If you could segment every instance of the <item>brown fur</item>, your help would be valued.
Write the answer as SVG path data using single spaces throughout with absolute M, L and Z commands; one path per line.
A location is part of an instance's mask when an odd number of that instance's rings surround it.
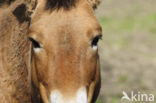
M 21 25 L 16 18 L 12 13 L 15 8 L 23 2 L 22 0 L 17 0 L 16 2 L 4 9 L 1 8 L 0 11 L 0 103 L 29 103 L 31 102 L 30 85 L 30 75 L 29 71 L 31 71 L 28 69 L 29 59 L 30 44 L 28 41 L 26 33 L 27 33 L 27 26 L 28 26 L 26 22 L 23 22 Z
M 72 6 L 76 6 L 75 5 L 77 1 L 78 0 L 47 0 L 45 7 L 47 9 L 60 9 L 62 7 L 66 9 L 68 9 L 72 7 Z
M 40 89 L 41 96 L 44 102 L 45 103 L 49 103 L 49 98 L 50 92 L 56 89 L 60 91 L 64 96 L 68 98 L 76 94 L 74 93 L 82 86 L 86 87 L 88 91 L 88 103 L 94 103 L 98 95 L 100 87 L 100 73 L 99 66 L 98 55 L 97 51 L 93 51 L 90 44 L 93 38 L 102 33 L 101 32 L 101 28 L 96 19 L 94 15 L 91 7 L 86 0 L 80 0 L 76 3 L 74 7 L 69 10 L 64 9 L 64 8 L 50 12 L 44 9 L 45 0 L 39 0 L 38 4 L 33 17 L 32 18 L 30 29 L 29 36 L 42 45 L 42 51 L 37 53 L 33 51 L 32 60 L 32 70 L 33 68 L 32 74 L 35 86 Z
M 0 6 L 5 5 L 3 4 L 9 5 L 16 0 L 0 0 Z
M 101 30 L 99 25 L 94 16 L 91 8 L 86 1 L 81 0 L 75 4 L 73 4 L 80 8 L 75 7 L 69 11 L 64 12 L 64 10 L 54 11 L 50 14 L 48 10 L 45 11 L 45 6 L 46 2 L 41 0 L 37 0 L 41 5 L 35 9 L 37 4 L 36 0 L 27 0 L 26 11 L 24 15 L 18 17 L 18 15 L 13 13 L 19 5 L 26 2 L 23 0 L 17 0 L 10 5 L 3 4 L 0 9 L 0 73 L 1 76 L 0 81 L 0 103 L 38 103 L 42 101 L 36 100 L 39 96 L 39 91 L 44 102 L 47 103 L 49 96 L 50 90 L 57 88 L 61 91 L 68 96 L 73 94 L 80 86 L 86 86 L 88 91 L 89 98 L 88 103 L 94 103 L 98 95 L 100 86 L 100 74 L 98 60 L 98 56 L 97 51 L 93 53 L 90 49 L 86 50 L 90 44 L 88 44 L 96 35 L 101 34 Z M 30 61 L 30 44 L 27 38 L 28 22 L 25 17 L 29 16 L 34 13 L 34 17 L 32 17 L 32 24 L 30 28 L 29 36 L 44 44 L 46 52 L 39 56 L 37 54 L 33 54 L 32 60 L 33 68 L 32 72 L 33 78 L 33 84 L 31 84 L 29 63 Z M 24 17 L 24 20 L 20 21 L 20 17 Z M 38 60 L 44 60 L 44 62 L 38 62 Z M 48 27 L 43 26 L 49 23 Z M 56 82 L 55 76 L 58 77 Z M 69 22 L 64 22 L 65 19 Z M 54 67 L 57 70 L 53 71 Z M 31 5 L 30 2 L 34 2 Z M 54 29 L 56 25 L 57 29 Z M 32 102 L 31 99 L 31 94 L 32 96 Z M 50 22 L 53 24 L 49 24 Z M 33 87 L 31 90 L 31 86 Z M 70 35 L 63 35 L 68 34 Z M 56 59 L 56 61 L 53 60 Z M 56 72 L 56 74 L 53 73 Z
M 87 0 L 94 10 L 95 9 L 96 9 L 100 3 L 102 1 L 100 0 Z

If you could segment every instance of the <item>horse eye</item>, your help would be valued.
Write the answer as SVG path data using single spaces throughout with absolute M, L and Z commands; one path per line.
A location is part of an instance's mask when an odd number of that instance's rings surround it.
M 101 34 L 99 35 L 98 35 L 95 37 L 94 38 L 91 43 L 92 48 L 93 47 L 97 46 L 97 44 L 100 38 L 101 40 L 102 36 Z
M 32 43 L 34 48 L 41 48 L 40 44 L 35 40 L 34 39 L 30 37 L 29 39 Z

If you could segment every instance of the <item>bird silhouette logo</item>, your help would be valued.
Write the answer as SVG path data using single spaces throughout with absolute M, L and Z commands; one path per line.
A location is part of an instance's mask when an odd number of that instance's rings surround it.
M 130 101 L 130 99 L 126 92 L 124 91 L 122 92 L 123 96 L 121 100 L 122 101 L 125 99 Z

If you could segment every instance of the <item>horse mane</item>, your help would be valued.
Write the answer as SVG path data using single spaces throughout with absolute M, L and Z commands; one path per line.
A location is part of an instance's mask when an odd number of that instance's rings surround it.
M 59 8 L 69 9 L 74 6 L 75 6 L 75 5 L 77 1 L 78 0 L 47 0 L 45 7 L 46 11 L 48 9 L 61 9 Z
M 16 0 L 0 0 L 0 6 L 4 4 L 8 4 L 9 5 Z

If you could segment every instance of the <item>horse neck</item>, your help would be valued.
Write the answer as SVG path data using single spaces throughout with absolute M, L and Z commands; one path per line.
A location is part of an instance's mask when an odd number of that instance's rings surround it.
M 27 37 L 27 33 L 28 23 L 24 22 L 20 24 L 19 22 L 13 14 L 12 11 L 20 4 L 24 2 L 24 0 L 16 0 L 14 3 L 9 6 L 9 8 L 5 9 L 1 9 L 0 16 L 0 21 L 2 26 L 0 26 L 0 72 L 1 76 L 0 81 L 0 91 L 3 91 L 1 92 L 0 93 L 0 103 L 5 103 L 3 102 L 11 103 L 9 102 L 16 103 L 23 103 L 24 100 L 26 103 L 30 103 L 31 101 L 31 89 L 30 73 L 29 62 L 30 44 L 28 41 Z M 5 97 L 5 101 L 1 98 Z M 23 98 L 20 97 L 22 96 Z M 9 89 L 8 87 L 9 85 Z

